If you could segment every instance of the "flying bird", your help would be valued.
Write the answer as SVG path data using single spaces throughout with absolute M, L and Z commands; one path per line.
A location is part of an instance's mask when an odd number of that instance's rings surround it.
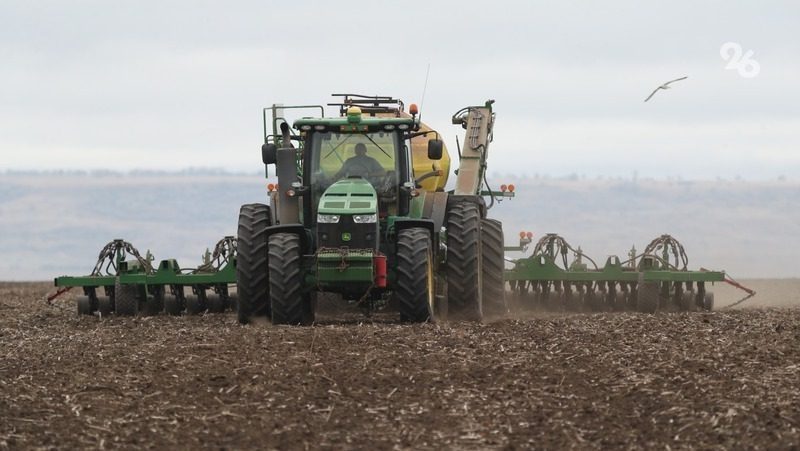
M 667 82 L 661 85 L 654 90 L 644 101 L 645 102 L 646 102 L 652 98 L 660 89 L 670 89 L 670 84 L 674 82 L 684 80 L 688 78 L 688 76 L 683 76 L 685 77 L 678 78 Z

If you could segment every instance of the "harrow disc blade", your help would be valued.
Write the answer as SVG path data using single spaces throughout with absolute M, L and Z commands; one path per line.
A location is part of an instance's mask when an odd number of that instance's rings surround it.
M 82 295 L 77 297 L 77 311 L 78 315 L 90 315 L 93 313 L 92 304 L 90 297 L 86 295 Z
M 114 306 L 112 300 L 109 296 L 97 296 L 98 304 L 98 311 L 102 317 L 110 315 L 114 310 Z
M 165 312 L 169 315 L 176 316 L 180 315 L 183 309 L 179 298 L 173 294 L 164 294 L 164 308 Z
M 221 313 L 225 311 L 226 305 L 225 298 L 218 294 L 214 293 L 207 296 L 207 305 L 209 313 Z

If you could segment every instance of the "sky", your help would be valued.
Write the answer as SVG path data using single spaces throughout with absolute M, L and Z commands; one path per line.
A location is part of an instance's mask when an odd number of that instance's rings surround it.
M 325 104 L 333 92 L 389 95 L 420 104 L 423 120 L 440 131 L 452 149 L 461 129 L 450 125 L 449 117 L 461 107 L 496 99 L 497 120 L 489 165 L 490 174 L 532 174 L 701 179 L 800 179 L 800 3 L 793 1 L 728 2 L 718 1 L 597 1 L 575 2 L 511 1 L 289 1 L 2 1 L 0 11 L 0 170 L 62 169 L 165 170 L 199 167 L 251 172 L 260 171 L 261 109 L 272 104 Z M 687 75 L 647 103 L 643 101 L 658 84 Z M 741 55 L 720 52 L 727 42 L 742 50 Z

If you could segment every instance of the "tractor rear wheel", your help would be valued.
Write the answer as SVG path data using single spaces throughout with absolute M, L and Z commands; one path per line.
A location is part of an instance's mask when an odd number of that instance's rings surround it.
M 277 233 L 269 237 L 269 291 L 273 324 L 308 325 L 313 322 L 313 307 L 310 296 L 303 293 L 303 278 L 300 239 L 298 235 L 289 233 Z
M 503 276 L 505 263 L 504 256 L 504 239 L 501 222 L 493 219 L 483 219 L 481 223 L 482 247 L 482 299 L 484 312 L 493 316 L 505 316 L 508 312 L 508 306 L 505 297 L 505 284 Z
M 271 224 L 270 208 L 262 204 L 246 204 L 241 207 L 239 216 L 237 244 L 237 288 L 238 298 L 237 313 L 238 321 L 242 324 L 248 324 L 252 315 L 263 315 L 268 317 L 271 315 L 269 293 L 268 243 L 266 230 Z
M 396 265 L 396 288 L 393 294 L 402 319 L 411 322 L 425 322 L 433 319 L 435 294 L 434 287 L 433 262 L 430 233 L 425 228 L 410 228 L 399 232 L 397 244 Z
M 452 206 L 448 214 L 447 227 L 447 278 L 448 312 L 455 318 L 477 321 L 482 320 L 483 312 L 482 304 L 481 259 L 481 217 L 478 205 L 467 202 L 460 202 Z
M 135 316 L 139 310 L 139 297 L 138 288 L 136 285 L 128 284 L 121 284 L 118 276 L 115 281 L 115 288 L 114 290 L 115 298 L 114 302 L 115 306 L 115 313 L 119 316 Z

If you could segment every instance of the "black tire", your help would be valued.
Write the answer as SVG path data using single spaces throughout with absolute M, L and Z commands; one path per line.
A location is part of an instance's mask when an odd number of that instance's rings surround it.
M 396 285 L 393 295 L 402 320 L 416 323 L 429 321 L 434 318 L 434 287 L 433 262 L 430 233 L 425 228 L 411 228 L 401 231 L 398 235 L 396 261 Z
M 93 313 L 92 308 L 92 303 L 90 297 L 87 295 L 82 295 L 77 297 L 77 311 L 78 315 L 90 315 Z
M 172 294 L 164 294 L 164 311 L 169 315 L 176 316 L 180 315 L 183 309 L 181 305 L 180 299 L 176 296 Z
M 273 324 L 306 325 L 313 323 L 313 308 L 310 296 L 303 294 L 303 274 L 302 269 L 300 239 L 296 234 L 286 233 L 277 233 L 269 237 L 269 278 L 270 286 L 269 291 Z M 240 295 L 240 309 L 241 307 L 241 293 Z
M 484 313 L 493 316 L 505 316 L 508 312 L 508 306 L 505 296 L 505 284 L 503 276 L 505 264 L 504 255 L 504 238 L 501 222 L 493 219 L 485 219 L 481 221 L 482 249 L 482 300 Z
M 118 276 L 115 281 L 115 298 L 114 302 L 116 315 L 121 316 L 135 316 L 139 310 L 139 290 L 138 286 L 130 284 L 121 284 Z
M 269 293 L 270 287 L 268 261 L 268 244 L 266 230 L 271 224 L 270 208 L 262 204 L 246 204 L 241 207 L 239 217 L 237 243 L 237 290 L 238 296 L 237 313 L 238 321 L 242 324 L 247 324 L 253 315 L 271 316 L 271 309 Z
M 447 239 L 447 262 L 448 310 L 449 314 L 456 318 L 477 321 L 481 321 L 483 314 L 482 302 L 481 259 L 481 218 L 480 211 L 477 205 L 469 202 L 460 202 L 452 206 L 448 214 Z
M 645 313 L 655 313 L 659 307 L 660 285 L 658 282 L 639 282 L 637 292 L 637 311 Z

